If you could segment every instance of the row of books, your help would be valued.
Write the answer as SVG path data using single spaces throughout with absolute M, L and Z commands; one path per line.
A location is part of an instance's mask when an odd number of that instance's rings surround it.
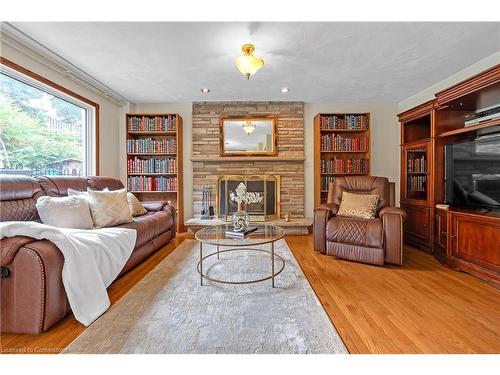
M 135 157 L 132 159 L 128 159 L 127 163 L 128 163 L 127 167 L 128 173 L 177 173 L 177 161 L 175 157 L 161 158 L 150 158 L 146 159 Z
M 177 149 L 176 144 L 176 139 L 174 138 L 155 139 L 151 138 L 145 138 L 141 139 L 127 139 L 127 152 L 130 153 L 176 153 Z
M 368 173 L 368 168 L 369 164 L 368 159 L 364 158 L 343 159 L 334 158 L 330 159 L 321 159 L 321 173 L 336 173 L 341 174 Z
M 411 176 L 408 180 L 408 190 L 416 192 L 422 192 L 426 190 L 426 186 L 427 176 L 423 175 L 421 176 Z
M 129 116 L 127 120 L 127 127 L 128 131 L 176 131 L 176 115 L 167 115 L 165 116 Z
M 408 159 L 407 164 L 408 172 L 412 173 L 416 172 L 421 173 L 426 172 L 426 161 L 425 156 L 421 156 L 420 158 L 412 158 Z
M 331 134 L 321 135 L 321 151 L 356 151 L 365 152 L 368 148 L 368 137 L 364 136 L 360 136 L 352 137 L 340 135 Z
M 157 177 L 136 176 L 128 177 L 128 191 L 137 191 L 150 192 L 157 191 L 164 192 L 173 191 L 177 191 L 177 177 L 165 177 L 161 176 Z
M 368 129 L 368 119 L 366 115 L 326 115 L 320 117 L 321 123 L 321 129 L 326 130 L 364 130 Z
M 334 182 L 336 178 L 337 177 L 331 176 L 322 176 L 321 181 L 321 190 L 325 190 L 324 191 L 328 190 L 329 184 Z

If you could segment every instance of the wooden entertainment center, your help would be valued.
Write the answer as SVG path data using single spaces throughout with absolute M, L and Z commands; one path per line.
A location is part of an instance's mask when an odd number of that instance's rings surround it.
M 434 255 L 440 262 L 453 268 L 467 272 L 500 286 L 500 210 L 482 209 L 460 209 L 452 207 L 448 209 L 438 209 L 435 205 L 445 203 L 445 145 L 475 139 L 485 129 L 500 125 L 500 118 L 481 122 L 476 125 L 465 127 L 465 116 L 475 113 L 479 109 L 488 107 L 500 103 L 500 64 L 488 70 L 435 94 L 435 99 L 399 114 L 401 130 L 401 207 L 406 210 L 408 217 L 405 227 L 405 242 Z

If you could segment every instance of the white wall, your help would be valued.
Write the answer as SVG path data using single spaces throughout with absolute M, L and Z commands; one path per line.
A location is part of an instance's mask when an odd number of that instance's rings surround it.
M 343 113 L 370 112 L 371 116 L 371 175 L 388 177 L 390 181 L 396 182 L 396 202 L 399 202 L 399 172 L 400 166 L 399 162 L 400 158 L 399 139 L 399 123 L 397 118 L 398 106 L 396 103 L 368 103 L 364 104 L 334 103 L 326 104 L 306 103 L 304 113 L 305 139 L 305 153 L 306 157 L 305 166 L 305 215 L 312 218 L 314 206 L 314 130 L 313 118 L 319 113 Z
M 305 215 L 312 218 L 314 206 L 314 199 L 313 186 L 314 182 L 313 119 L 317 113 L 326 112 L 371 112 L 371 167 L 372 175 L 385 176 L 397 183 L 397 197 L 399 195 L 399 124 L 396 115 L 398 110 L 397 103 L 357 104 L 342 104 L 338 103 L 326 104 L 305 103 L 304 119 L 305 135 Z M 192 217 L 192 163 L 190 159 L 192 152 L 192 103 L 159 103 L 155 104 L 130 104 L 129 112 L 164 113 L 179 113 L 183 119 L 184 175 L 184 212 L 185 220 Z M 124 182 L 126 178 L 125 157 L 125 124 L 120 134 L 120 176 Z
M 9 38 L 4 34 L 0 34 L 0 55 L 5 58 L 62 86 L 100 105 L 99 116 L 99 141 L 100 145 L 99 150 L 100 155 L 99 166 L 99 174 L 116 177 L 120 177 L 119 152 L 119 132 L 120 120 L 124 116 L 122 107 L 95 93 L 79 83 L 58 72 L 57 70 L 50 68 L 51 63 L 44 58 Z M 22 51 L 12 46 L 13 44 L 22 49 Z M 125 121 L 123 118 L 123 125 Z
M 415 107 L 427 101 L 434 99 L 436 93 L 445 89 L 484 71 L 500 63 L 500 51 L 494 54 L 477 62 L 462 70 L 457 72 L 450 76 L 413 95 L 408 98 L 403 100 L 398 104 L 399 112 L 402 112 Z
M 192 164 L 191 160 L 192 150 L 192 103 L 168 103 L 146 104 L 130 104 L 130 112 L 145 113 L 177 113 L 183 118 L 183 176 L 184 220 L 186 220 L 193 216 L 192 207 Z M 126 181 L 126 169 L 125 162 L 126 158 L 125 133 L 125 125 L 123 125 L 123 133 L 119 135 L 121 140 L 120 157 L 121 164 L 120 167 L 120 175 L 123 181 Z

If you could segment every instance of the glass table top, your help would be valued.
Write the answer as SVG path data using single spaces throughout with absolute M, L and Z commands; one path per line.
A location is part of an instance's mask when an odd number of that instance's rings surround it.
M 214 226 L 202 229 L 195 233 L 195 238 L 203 243 L 222 246 L 249 246 L 268 243 L 281 239 L 285 234 L 284 230 L 278 226 L 267 224 L 250 224 L 258 228 L 258 229 L 244 237 L 240 238 L 231 236 L 226 236 L 224 231 L 233 229 L 233 224 L 226 224 L 224 225 Z

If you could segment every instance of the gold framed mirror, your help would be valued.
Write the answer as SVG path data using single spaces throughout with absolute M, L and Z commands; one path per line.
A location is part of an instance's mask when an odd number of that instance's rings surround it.
M 220 131 L 221 137 L 220 141 L 221 149 L 221 156 L 271 156 L 277 154 L 277 147 L 276 116 L 253 117 L 229 116 L 227 117 L 222 117 L 220 121 Z

